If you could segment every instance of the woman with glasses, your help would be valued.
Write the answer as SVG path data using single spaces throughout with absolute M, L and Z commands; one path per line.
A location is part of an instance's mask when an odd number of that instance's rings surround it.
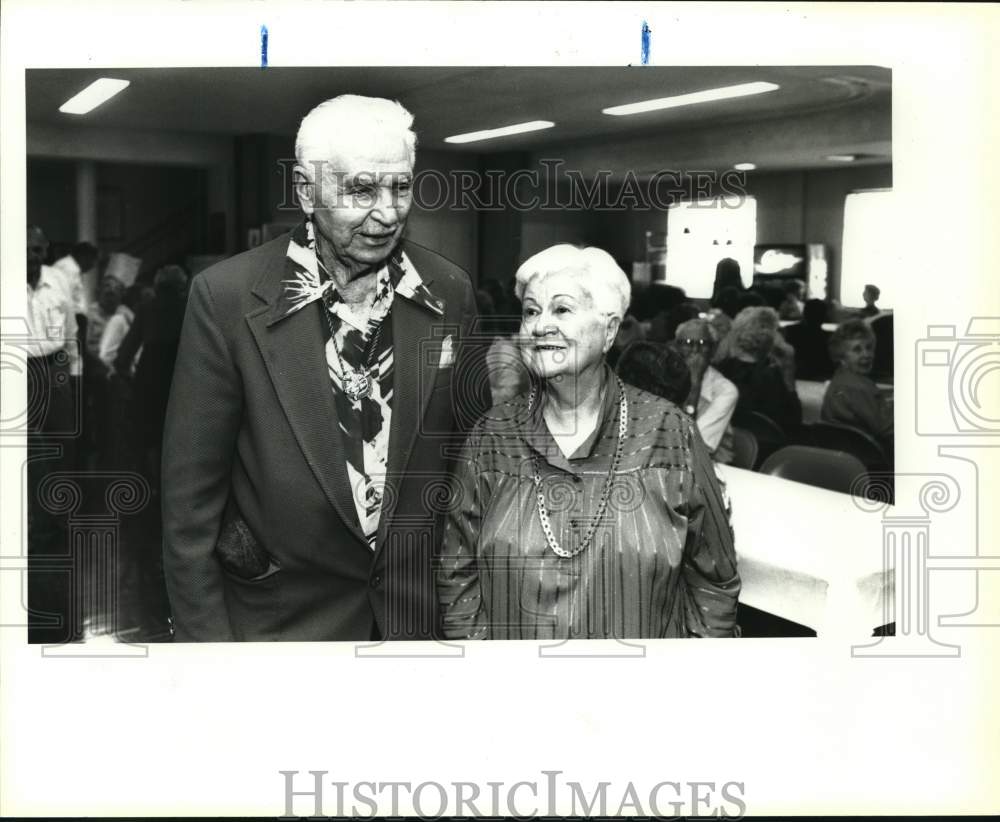
M 629 303 L 630 283 L 610 255 L 600 249 L 558 245 L 529 258 L 516 273 L 517 293 L 522 302 L 521 354 L 531 376 L 530 391 L 487 412 L 473 430 L 457 463 L 437 579 L 445 638 L 458 639 L 540 639 L 734 636 L 740 583 L 726 507 L 710 457 L 691 420 L 672 403 L 623 382 L 605 362 Z
M 711 365 L 717 345 L 714 328 L 708 319 L 692 319 L 678 326 L 674 343 L 685 359 L 691 374 L 692 386 L 685 408 L 695 416 L 697 426 L 707 447 L 716 461 L 727 464 L 733 460 L 733 454 L 727 433 L 739 398 L 739 392 L 736 386 Z

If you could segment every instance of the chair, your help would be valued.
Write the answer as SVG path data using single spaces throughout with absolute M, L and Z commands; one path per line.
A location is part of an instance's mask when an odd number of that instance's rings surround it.
M 894 328 L 893 313 L 878 314 L 868 322 L 876 338 L 873 366 L 871 374 L 872 379 L 892 379 L 894 372 Z
M 792 445 L 780 449 L 767 458 L 761 467 L 759 472 L 825 489 L 849 494 L 853 490 L 860 494 L 864 487 L 855 484 L 859 477 L 867 476 L 865 466 L 856 457 L 841 451 L 835 451 L 800 445 Z
M 732 441 L 733 459 L 731 464 L 735 467 L 752 470 L 756 467 L 759 449 L 757 439 L 751 432 L 733 425 L 732 429 Z
M 886 471 L 889 467 L 889 461 L 883 447 L 870 434 L 857 428 L 839 423 L 818 422 L 802 428 L 802 444 L 830 450 L 847 452 L 861 461 L 869 471 Z
M 769 417 L 759 412 L 751 411 L 737 411 L 732 418 L 733 427 L 739 427 L 753 435 L 758 445 L 757 461 L 765 459 L 788 442 L 788 437 L 782 428 Z

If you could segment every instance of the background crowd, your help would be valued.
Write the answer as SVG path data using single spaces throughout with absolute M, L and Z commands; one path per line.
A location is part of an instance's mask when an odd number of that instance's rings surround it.
M 43 480 L 57 471 L 85 475 L 137 473 L 148 488 L 150 501 L 132 524 L 136 538 L 119 539 L 118 547 L 130 554 L 116 558 L 128 579 L 117 579 L 112 596 L 121 604 L 125 593 L 149 605 L 151 599 L 164 601 L 159 543 L 159 467 L 163 424 L 190 279 L 182 265 L 168 265 L 142 276 L 124 275 L 89 242 L 51 247 L 41 226 L 27 227 L 28 398 L 28 508 L 29 554 L 52 564 L 52 573 L 38 574 L 29 589 L 29 606 L 33 611 L 65 614 L 71 578 L 61 569 L 68 542 L 67 517 L 54 514 L 44 500 Z M 67 619 L 59 626 L 47 626 L 37 619 L 29 629 L 29 642 L 61 642 L 79 637 L 87 629 L 79 620 Z M 94 501 L 83 499 L 84 510 Z
M 758 469 L 769 455 L 785 444 L 821 445 L 815 433 L 834 425 L 842 436 L 831 441 L 837 450 L 854 451 L 868 470 L 891 472 L 893 461 L 892 368 L 892 314 L 878 309 L 879 288 L 866 285 L 863 310 L 847 310 L 831 299 L 805 298 L 806 286 L 800 279 L 744 287 L 738 262 L 725 258 L 717 266 L 712 297 L 708 300 L 690 299 L 681 288 L 659 283 L 633 289 L 632 301 L 608 358 L 626 381 L 669 399 L 695 418 L 699 431 L 717 462 Z M 528 375 L 519 365 L 516 339 L 521 309 L 515 296 L 492 281 L 479 292 L 479 309 L 496 338 L 491 349 L 491 379 L 495 400 L 509 399 L 526 389 Z M 734 440 L 734 432 L 754 438 L 754 455 L 746 458 Z

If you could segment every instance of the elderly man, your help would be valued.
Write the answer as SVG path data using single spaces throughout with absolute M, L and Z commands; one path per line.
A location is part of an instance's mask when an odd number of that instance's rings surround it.
M 474 293 L 466 273 L 444 258 L 402 238 L 410 206 L 415 150 L 412 115 L 393 101 L 347 95 L 322 103 L 304 118 L 296 140 L 295 184 L 305 221 L 291 233 L 222 263 L 195 277 L 188 303 L 166 421 L 163 464 L 164 562 L 177 640 L 351 640 L 429 638 L 436 630 L 431 564 L 442 518 L 428 489 L 445 483 L 449 445 L 488 403 L 488 379 L 461 379 L 476 373 L 476 361 L 461 344 L 475 321 Z

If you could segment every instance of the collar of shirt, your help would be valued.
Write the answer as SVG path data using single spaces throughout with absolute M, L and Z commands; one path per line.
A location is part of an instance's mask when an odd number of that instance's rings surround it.
M 42 265 L 38 282 L 34 289 L 27 283 L 27 292 L 30 297 L 38 293 L 43 289 L 55 289 L 62 292 L 62 279 L 58 270 L 46 265 Z
M 540 387 L 538 393 L 541 399 L 526 417 L 521 429 L 526 444 L 548 462 L 551 466 L 573 474 L 580 472 L 585 466 L 588 459 L 596 455 L 598 443 L 610 434 L 617 435 L 611 428 L 617 423 L 617 409 L 620 401 L 618 385 L 611 368 L 604 364 L 606 387 L 597 424 L 594 429 L 568 458 L 562 452 L 544 421 L 543 409 L 545 393 Z
M 328 309 L 353 326 L 366 333 L 368 323 L 377 321 L 386 315 L 394 297 L 399 296 L 409 300 L 438 316 L 444 316 L 444 303 L 430 289 L 405 253 L 398 247 L 376 276 L 376 295 L 368 314 L 368 322 L 359 322 L 360 318 L 340 300 L 334 283 L 323 266 L 316 251 L 315 235 L 312 221 L 307 219 L 292 232 L 287 253 L 284 287 L 275 304 L 269 322 L 271 324 L 291 315 L 317 300 L 322 300 Z

